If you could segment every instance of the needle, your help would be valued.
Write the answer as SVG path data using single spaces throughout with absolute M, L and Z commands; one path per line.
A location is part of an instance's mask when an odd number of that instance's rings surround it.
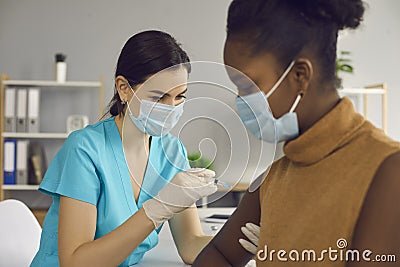
M 232 189 L 232 185 L 229 184 L 220 180 L 216 179 L 215 180 L 215 184 L 217 184 L 230 189 L 231 187 Z

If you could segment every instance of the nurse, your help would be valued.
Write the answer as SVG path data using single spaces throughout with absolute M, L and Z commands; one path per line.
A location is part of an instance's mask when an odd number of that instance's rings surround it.
M 400 205 L 400 144 L 390 138 L 355 111 L 349 98 L 340 98 L 337 89 L 339 84 L 335 75 L 335 62 L 338 30 L 358 28 L 363 18 L 364 3 L 360 0 L 233 0 L 228 11 L 227 36 L 224 51 L 224 60 L 227 65 L 242 72 L 255 83 L 243 84 L 240 77 L 228 69 L 228 73 L 238 88 L 237 106 L 239 114 L 248 131 L 263 141 L 274 143 L 283 142 L 285 155 L 271 166 L 269 172 L 260 177 L 262 182 L 258 190 L 246 193 L 237 209 L 217 235 L 200 254 L 192 266 L 243 266 L 256 254 L 257 266 L 317 266 L 326 267 L 397 266 L 400 258 Z M 259 247 L 247 246 L 243 240 L 246 235 Z M 381 254 L 387 259 L 392 255 L 388 263 L 379 262 Z M 359 260 L 355 252 L 347 253 L 347 249 L 358 249 Z M 260 226 L 259 233 L 256 227 L 249 222 Z
M 190 66 L 188 56 L 168 33 L 157 31 L 146 31 L 133 36 L 125 43 L 118 60 L 115 77 L 115 94 L 109 106 L 111 117 L 70 134 L 68 138 L 52 161 L 39 188 L 41 192 L 52 196 L 53 200 L 44 222 L 39 250 L 30 266 L 128 266 L 138 263 L 147 251 L 157 245 L 159 232 L 164 222 L 168 220 L 178 251 L 184 262 L 191 263 L 204 246 L 209 242 L 210 238 L 203 234 L 194 202 L 215 192 L 214 173 L 208 170 L 191 170 L 186 157 L 186 151 L 180 140 L 168 133 L 182 114 Z

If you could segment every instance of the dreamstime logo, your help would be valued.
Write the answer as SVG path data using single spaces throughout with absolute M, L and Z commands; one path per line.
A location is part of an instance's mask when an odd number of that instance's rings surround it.
M 369 262 L 396 262 L 396 255 L 392 254 L 378 254 L 374 255 L 372 251 L 367 249 L 360 251 L 356 249 L 346 249 L 348 245 L 347 240 L 343 238 L 339 238 L 336 243 L 337 249 L 330 247 L 319 252 L 313 249 L 295 250 L 285 251 L 287 250 L 269 250 L 266 244 L 263 249 L 257 251 L 257 259 L 260 261 L 278 261 L 285 262 L 289 261 L 296 262 L 320 262 L 327 261 L 358 262 L 362 261 Z
M 341 249 L 342 249 L 346 248 L 348 244 L 347 243 L 346 239 L 342 238 L 341 238 L 337 240 L 337 244 L 336 242 L 338 248 Z

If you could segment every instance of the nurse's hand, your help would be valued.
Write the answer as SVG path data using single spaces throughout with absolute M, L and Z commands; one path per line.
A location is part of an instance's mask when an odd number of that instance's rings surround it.
M 165 221 L 171 218 L 174 214 L 178 213 L 191 206 L 198 200 L 211 194 L 217 191 L 217 187 L 214 180 L 215 172 L 211 171 L 212 170 L 195 168 L 196 169 L 190 169 L 176 174 L 172 180 L 163 188 L 159 192 L 154 198 L 143 203 L 143 208 L 147 216 L 154 224 L 156 229 Z

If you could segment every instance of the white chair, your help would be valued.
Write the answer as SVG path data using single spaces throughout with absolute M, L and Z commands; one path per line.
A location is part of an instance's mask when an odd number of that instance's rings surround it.
M 40 242 L 41 228 L 35 217 L 28 207 L 20 201 L 11 199 L 9 200 L 0 201 L 0 267 L 22 267 L 29 266 L 39 247 Z

